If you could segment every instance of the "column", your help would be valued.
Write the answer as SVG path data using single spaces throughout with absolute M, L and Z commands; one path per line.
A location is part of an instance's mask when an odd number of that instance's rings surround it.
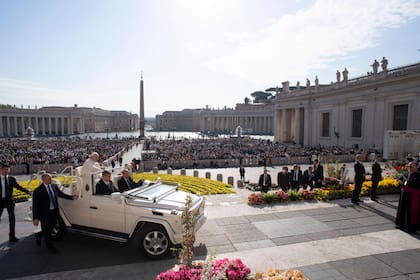
M 300 125 L 300 108 L 296 108 L 298 109 L 295 109 L 295 124 L 294 122 L 295 129 L 294 127 L 295 133 L 295 142 L 297 143 L 301 143 L 301 137 L 300 130 L 301 132 Z
M 85 133 L 85 122 L 84 118 L 80 118 L 80 129 L 81 129 L 80 133 Z
M 35 134 L 40 134 L 39 129 L 39 120 L 37 116 L 36 115 L 35 120 L 34 126 Z
M 25 116 L 21 117 L 21 128 L 22 136 L 25 135 L 25 117 L 23 117 Z M 16 122 L 16 128 L 15 133 L 17 136 L 17 119 Z M 16 117 L 15 118 L 16 120 Z
M 48 119 L 48 126 L 49 134 L 51 137 L 52 133 L 52 119 L 50 116 Z
M 73 117 L 70 117 L 68 121 L 69 125 L 69 134 L 72 134 L 70 135 L 74 134 L 74 130 Z
M 64 124 L 65 126 L 64 118 L 62 117 L 60 118 L 61 122 L 61 134 L 64 135 L 65 135 L 65 130 L 64 127 L 65 129 Z
M 269 132 L 269 124 L 268 126 L 269 122 L 269 117 L 265 116 L 267 117 L 264 117 L 264 133 L 268 134 Z
M 307 146 L 311 145 L 311 139 L 310 141 L 311 136 L 310 132 L 311 128 L 310 121 L 310 112 L 309 107 L 305 107 L 304 110 L 304 137 L 303 142 L 305 146 Z
M 18 134 L 18 127 L 17 123 L 17 119 L 16 115 L 13 119 L 13 126 L 15 130 L 14 133 L 15 131 L 15 136 L 19 135 Z M 8 119 L 7 123 L 8 133 L 6 133 L 10 136 L 11 136 L 10 133 L 11 133 L 10 129 L 12 126 L 11 120 L 8 118 L 6 119 Z M 21 120 L 22 122 L 22 117 Z
M 286 116 L 287 110 L 285 109 L 282 110 L 281 125 L 281 137 L 280 141 L 285 141 L 287 136 L 286 133 L 287 135 L 286 126 Z
M 11 136 L 10 133 L 11 133 L 10 129 L 11 125 L 10 121 L 10 117 L 7 116 L 6 118 L 7 132 L 7 136 Z
M 42 131 L 42 135 L 45 135 L 46 134 L 45 123 L 46 122 L 45 117 L 41 117 L 41 121 Z
M 55 129 L 54 127 L 55 133 L 53 134 L 57 135 L 58 133 L 58 117 L 55 117 L 54 119 Z

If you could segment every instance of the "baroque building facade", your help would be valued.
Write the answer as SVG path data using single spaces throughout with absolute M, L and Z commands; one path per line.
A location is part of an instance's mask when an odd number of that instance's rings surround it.
M 282 93 L 277 93 L 275 103 L 275 141 L 289 141 L 312 146 L 316 145 L 352 147 L 361 148 L 365 150 L 372 149 L 383 151 L 385 134 L 390 131 L 420 130 L 420 63 L 387 70 L 385 64 L 379 72 L 377 66 L 367 75 L 351 79 L 347 78 L 348 70 L 343 71 L 343 81 L 337 73 L 337 82 L 326 85 L 318 85 L 316 81 L 313 87 L 307 81 L 307 86 L 290 90 L 283 88 Z
M 0 137 L 21 137 L 26 135 L 27 128 L 30 127 L 34 130 L 34 134 L 38 136 L 48 136 L 71 135 L 75 134 L 114 131 L 133 131 L 138 130 L 138 115 L 123 111 L 110 111 L 97 108 L 78 107 L 76 104 L 74 107 L 62 107 L 56 106 L 36 108 L 19 108 L 9 105 L 1 105 L 0 110 Z

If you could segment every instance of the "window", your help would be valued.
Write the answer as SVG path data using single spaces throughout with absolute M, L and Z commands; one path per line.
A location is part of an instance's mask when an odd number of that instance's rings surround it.
M 394 106 L 393 125 L 393 130 L 407 130 L 408 112 L 408 104 L 403 104 L 405 105 L 396 105 Z
M 352 137 L 362 137 L 362 109 L 352 110 Z
M 329 131 L 330 125 L 330 113 L 328 112 L 324 113 L 322 113 L 322 129 L 321 136 L 324 137 L 329 137 L 330 135 L 330 129 Z

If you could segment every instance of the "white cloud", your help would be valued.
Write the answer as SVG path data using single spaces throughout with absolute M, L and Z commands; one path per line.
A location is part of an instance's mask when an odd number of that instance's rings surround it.
M 305 10 L 301 10 L 293 14 L 283 16 L 276 22 L 262 30 L 258 31 L 254 40 L 246 42 L 240 41 L 224 55 L 218 57 L 208 64 L 213 70 L 238 76 L 256 84 L 265 84 L 277 81 L 292 80 L 301 80 L 308 75 L 308 70 L 326 68 L 330 62 L 352 54 L 357 51 L 375 46 L 384 30 L 401 26 L 411 19 L 420 15 L 420 1 L 401 1 L 397 0 L 385 1 L 377 1 L 357 0 L 353 1 L 337 0 L 319 0 L 311 7 Z

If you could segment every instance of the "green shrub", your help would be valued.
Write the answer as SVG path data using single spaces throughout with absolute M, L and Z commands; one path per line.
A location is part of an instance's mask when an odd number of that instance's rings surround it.
M 269 193 L 265 193 L 263 194 L 263 198 L 265 203 L 270 204 L 274 203 L 276 200 L 275 194 L 271 192 Z
M 287 191 L 288 196 L 290 200 L 290 201 L 294 201 L 301 200 L 302 199 L 302 195 L 299 191 L 290 189 L 290 190 Z

